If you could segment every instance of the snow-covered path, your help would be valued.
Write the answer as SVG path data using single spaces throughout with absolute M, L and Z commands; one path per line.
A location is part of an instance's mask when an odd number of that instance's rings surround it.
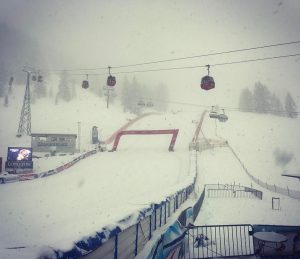
M 198 181 L 199 189 L 202 190 L 203 184 L 234 184 L 248 187 L 252 187 L 263 192 L 263 200 L 256 199 L 234 198 L 205 198 L 203 205 L 194 225 L 240 224 L 267 224 L 290 225 L 300 225 L 300 220 L 299 216 L 300 210 L 300 201 L 295 199 L 291 198 L 271 192 L 252 182 L 230 150 L 229 148 L 217 148 L 213 150 L 208 150 L 201 153 L 198 158 L 199 170 L 199 176 Z M 272 210 L 272 197 L 280 198 L 280 210 Z
M 5 209 L 0 211 L 2 225 L 1 234 L 1 248 L 14 247 L 37 247 L 47 245 L 59 249 L 70 249 L 75 241 L 100 230 L 105 226 L 114 224 L 131 214 L 148 207 L 151 203 L 160 202 L 170 195 L 192 183 L 194 175 L 189 175 L 189 160 L 188 144 L 193 134 L 195 126 L 186 114 L 180 115 L 154 115 L 138 122 L 130 128 L 135 129 L 162 129 L 179 128 L 178 140 L 175 145 L 175 152 L 169 152 L 168 147 L 171 137 L 170 135 L 148 136 L 126 136 L 121 140 L 117 152 L 110 152 L 98 153 L 85 159 L 59 174 L 48 177 L 25 182 L 19 182 L 0 186 L 0 197 L 10 197 L 0 200 L 0 206 Z
M 191 183 L 195 175 L 190 175 L 190 155 L 188 147 L 197 126 L 194 121 L 199 121 L 201 112 L 182 112 L 151 115 L 133 124 L 129 129 L 180 129 L 173 153 L 168 151 L 171 135 L 155 135 L 123 136 L 116 152 L 110 152 L 98 153 L 81 161 L 62 173 L 42 179 L 2 185 L 0 189 L 0 197 L 7 197 L 0 200 L 1 211 L 0 216 L 2 225 L 0 242 L 1 250 L 1 258 L 10 258 L 19 253 L 21 258 L 32 258 L 43 245 L 52 246 L 57 249 L 68 249 L 72 247 L 74 241 L 79 240 L 109 224 L 114 224 L 128 215 L 148 206 L 154 202 L 159 202 Z M 269 192 L 252 183 L 253 188 L 264 191 L 263 200 L 245 199 L 205 199 L 203 206 L 195 223 L 196 225 L 213 224 L 235 224 L 239 223 L 262 224 L 299 224 L 300 203 L 296 200 Z M 202 131 L 208 139 L 227 139 L 240 154 L 253 173 L 264 178 L 263 172 L 270 172 L 264 168 L 264 159 L 256 159 L 255 152 L 261 145 L 252 135 L 248 135 L 244 128 L 236 129 L 236 123 L 247 115 L 237 113 L 228 119 L 228 123 L 220 123 L 205 117 Z M 200 191 L 204 184 L 211 183 L 239 184 L 251 187 L 251 180 L 245 173 L 239 163 L 228 148 L 216 148 L 202 152 L 198 159 L 199 176 L 197 186 Z M 280 167 L 273 163 L 276 174 L 276 182 L 282 182 L 295 188 L 299 185 L 295 182 L 280 176 Z M 271 211 L 271 199 L 275 196 L 281 198 L 281 211 Z M 274 141 L 269 141 L 270 145 L 263 149 L 268 157 L 268 169 L 271 165 L 272 151 L 274 147 Z M 251 123 L 259 122 L 262 126 L 266 118 L 261 119 L 250 114 Z M 287 136 L 264 134 L 265 138 L 284 138 Z M 295 144 L 291 146 L 295 157 L 300 153 Z M 4 248 L 18 246 L 27 248 L 17 250 L 9 250 Z M 282 119 L 270 117 L 268 123 Z M 292 163 L 297 166 L 297 162 L 295 158 Z M 41 159 L 40 164 L 42 172 L 43 163 Z M 253 167 L 257 160 L 259 166 Z M 114 125 L 112 132 L 118 127 Z M 287 148 L 283 141 L 282 147 Z M 252 155 L 247 158 L 247 152 Z M 112 144 L 107 147 L 110 151 Z M 285 126 L 288 130 L 290 124 Z M 291 127 L 296 127 L 293 122 Z

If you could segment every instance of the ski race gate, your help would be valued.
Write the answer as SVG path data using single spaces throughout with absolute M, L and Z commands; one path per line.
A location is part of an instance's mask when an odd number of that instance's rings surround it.
M 167 134 L 171 134 L 172 136 L 168 150 L 170 151 L 174 151 L 174 147 L 177 137 L 179 129 L 171 129 L 167 130 L 135 130 L 121 131 L 116 135 L 112 150 L 110 151 L 116 151 L 117 148 L 121 137 L 124 135 L 156 135 Z

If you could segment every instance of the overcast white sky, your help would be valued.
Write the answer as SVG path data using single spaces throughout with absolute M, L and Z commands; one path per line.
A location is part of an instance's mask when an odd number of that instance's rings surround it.
M 0 20 L 28 34 L 39 44 L 42 51 L 48 60 L 50 69 L 94 68 L 132 64 L 190 56 L 300 40 L 300 2 L 296 0 L 225 0 L 221 1 L 211 0 L 164 1 L 128 0 L 123 1 L 71 0 L 1 0 Z M 172 100 L 191 100 L 207 104 L 215 101 L 222 105 L 236 106 L 236 99 L 241 88 L 253 86 L 256 81 L 260 81 L 271 89 L 281 94 L 291 91 L 295 96 L 300 96 L 299 79 L 300 56 L 291 58 L 234 65 L 212 67 L 211 72 L 216 82 L 216 89 L 203 96 L 203 91 L 198 90 L 201 77 L 206 74 L 206 68 L 199 68 L 161 72 L 151 72 L 135 74 L 138 80 L 148 85 L 162 83 L 166 84 L 172 91 Z M 257 58 L 300 53 L 300 44 L 291 45 L 248 52 L 156 64 L 151 66 L 140 66 L 111 70 L 113 72 L 200 65 L 212 64 Z M 92 73 L 102 73 L 107 71 L 99 70 Z M 124 78 L 121 74 L 117 79 Z M 300 105 L 299 97 L 296 101 Z

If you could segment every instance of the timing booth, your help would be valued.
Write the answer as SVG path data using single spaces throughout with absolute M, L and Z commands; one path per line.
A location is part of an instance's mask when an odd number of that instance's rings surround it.
M 76 150 L 76 143 L 77 135 L 75 134 L 57 134 L 37 133 L 32 133 L 31 136 L 31 146 L 34 152 L 48 152 L 53 153 L 51 152 L 66 153 L 74 153 Z

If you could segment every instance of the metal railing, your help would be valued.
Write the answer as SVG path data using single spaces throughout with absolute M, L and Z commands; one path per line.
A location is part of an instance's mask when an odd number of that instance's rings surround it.
M 278 186 L 277 186 L 274 184 L 269 184 L 252 175 L 241 160 L 237 154 L 234 150 L 229 144 L 228 146 L 229 148 L 233 154 L 239 162 L 243 168 L 246 174 L 256 183 L 262 187 L 274 192 L 277 193 L 291 197 L 291 198 L 300 199 L 300 191 L 296 190 L 289 189 L 288 186 L 285 188 Z
M 252 225 L 215 225 L 213 226 L 192 226 L 188 227 L 186 236 L 185 251 L 185 258 L 191 259 L 192 258 L 216 258 L 220 257 L 241 256 L 247 256 L 254 255 L 253 238 L 251 234 L 252 232 Z
M 97 234 L 97 237 L 91 237 L 85 241 L 82 241 L 75 244 L 77 250 L 83 251 L 82 258 L 91 259 L 96 259 L 100 258 L 107 259 L 124 259 L 133 258 L 143 249 L 145 245 L 152 237 L 154 231 L 167 224 L 171 217 L 189 197 L 194 190 L 194 184 L 192 184 L 183 189 L 159 204 L 155 204 L 152 210 L 150 211 L 136 223 L 125 229 L 120 230 L 110 234 L 106 241 L 101 239 L 105 231 Z M 62 258 L 67 258 L 65 255 L 69 256 L 68 258 L 77 258 L 81 257 L 70 253 L 62 254 Z M 99 239 L 98 244 L 93 245 L 93 249 L 91 249 L 91 244 L 90 240 L 93 239 L 97 240 L 97 238 Z
M 225 184 L 206 184 L 205 186 L 205 190 L 207 198 L 257 198 L 261 200 L 262 200 L 262 196 L 263 194 L 261 191 L 251 188 L 239 185 Z

